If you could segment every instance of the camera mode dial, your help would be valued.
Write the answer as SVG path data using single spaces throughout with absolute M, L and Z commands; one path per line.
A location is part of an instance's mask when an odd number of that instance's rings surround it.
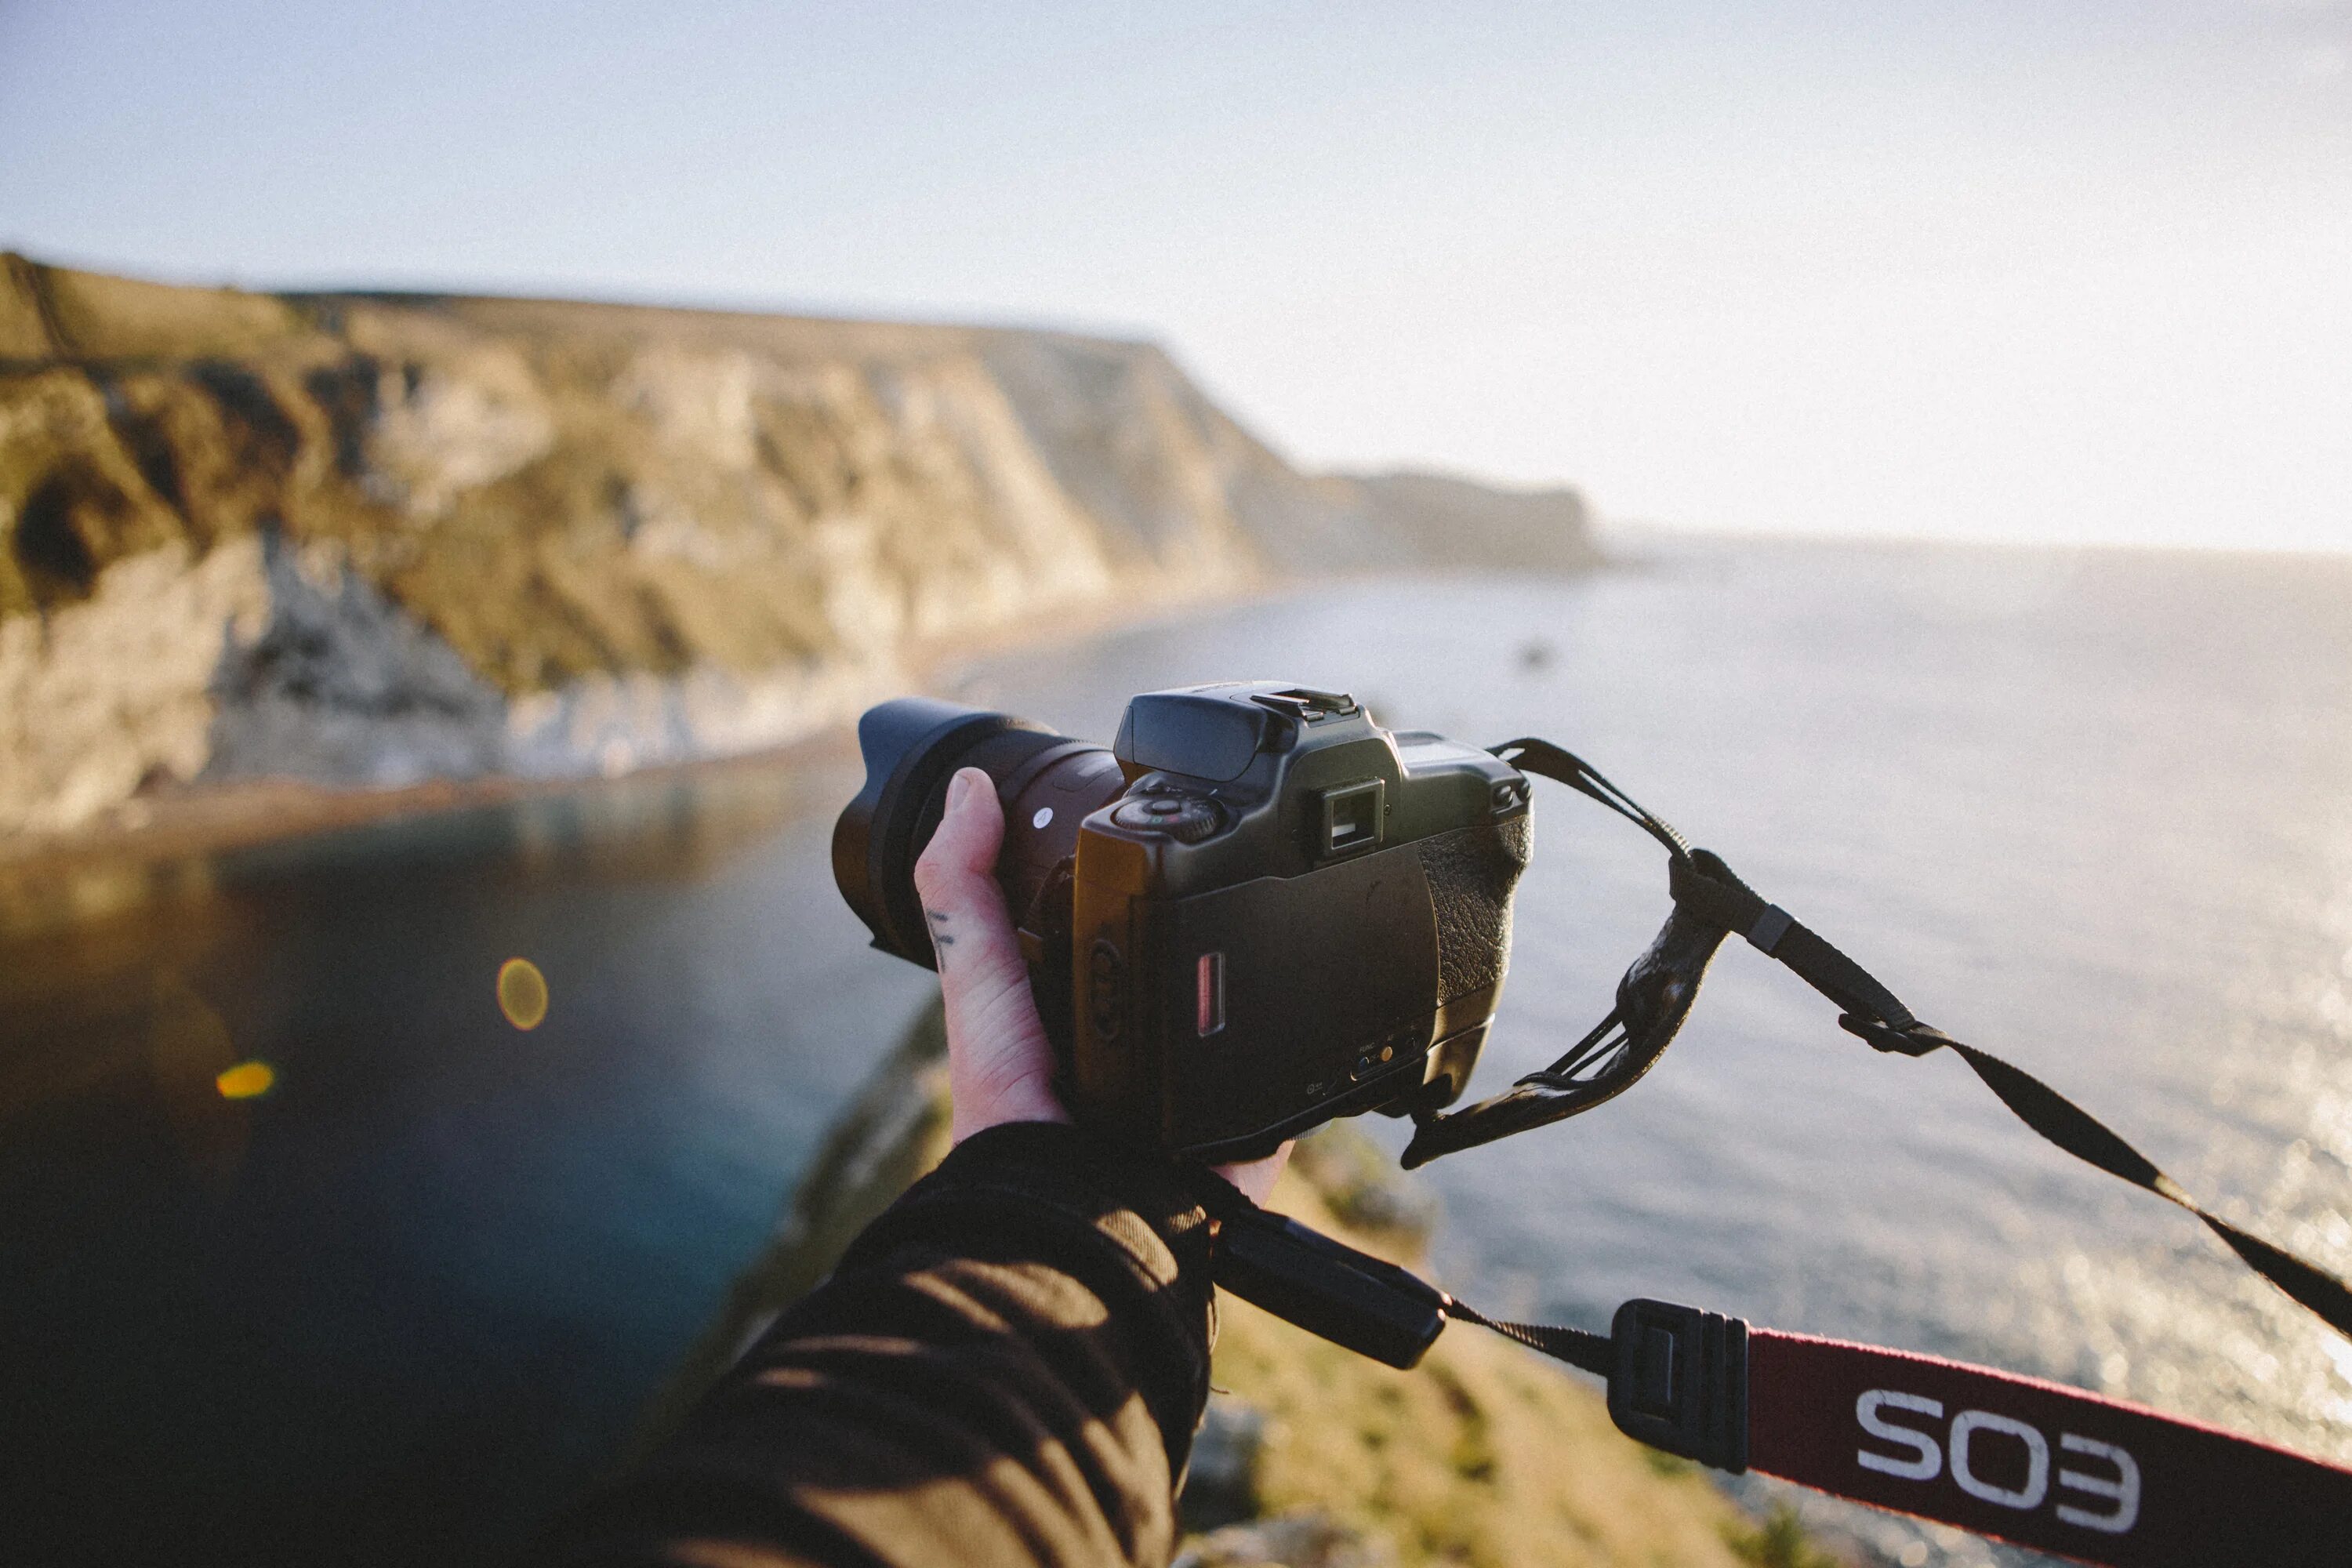
M 1223 813 L 1214 802 L 1201 796 L 1165 795 L 1134 797 L 1121 804 L 1113 814 L 1114 824 L 1132 829 L 1164 833 L 1182 843 L 1195 843 L 1213 836 L 1223 825 Z

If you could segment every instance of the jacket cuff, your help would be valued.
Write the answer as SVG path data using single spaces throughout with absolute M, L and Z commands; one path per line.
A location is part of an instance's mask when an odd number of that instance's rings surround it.
M 1174 1163 L 1068 1123 L 1014 1122 L 986 1129 L 966 1139 L 899 1200 L 899 1208 L 916 1208 L 986 1191 L 1021 1198 L 1085 1221 L 1097 1234 L 1120 1248 L 1150 1288 L 1198 1301 L 1204 1310 L 1212 1297 L 1209 1219 Z
M 857 1237 L 837 1267 L 844 1271 L 881 1258 L 903 1240 L 951 1230 L 965 1221 L 985 1225 L 992 1234 L 992 1252 L 1036 1250 L 1039 1257 L 1060 1258 L 1072 1241 L 1128 1277 L 1139 1331 L 1161 1336 L 1163 1350 L 1147 1360 L 1162 1370 L 1147 1394 L 1179 1470 L 1208 1394 L 1209 1354 L 1215 1334 L 1210 1220 L 1174 1163 L 1073 1125 L 1044 1122 L 1004 1123 L 970 1136 Z

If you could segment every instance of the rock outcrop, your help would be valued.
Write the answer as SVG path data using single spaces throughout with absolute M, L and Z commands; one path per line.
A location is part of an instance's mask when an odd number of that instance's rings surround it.
M 0 258 L 0 833 L 72 829 L 141 793 L 272 776 L 372 786 L 504 773 L 560 777 L 749 751 L 821 729 L 908 679 L 910 661 L 947 640 L 1223 593 L 1280 574 L 1451 566 L 1573 569 L 1590 558 L 1582 505 L 1572 491 L 1508 494 L 1434 476 L 1306 477 L 1213 405 L 1159 347 L 1052 333 L 494 299 L 349 294 L 270 295 L 164 286 L 47 267 Z

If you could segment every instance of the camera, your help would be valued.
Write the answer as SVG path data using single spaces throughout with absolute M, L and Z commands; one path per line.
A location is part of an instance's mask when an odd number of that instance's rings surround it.
M 866 784 L 836 822 L 832 852 L 837 885 L 883 951 L 932 967 L 934 954 L 911 870 L 941 817 L 947 781 L 967 765 L 993 779 L 1007 823 L 997 870 L 1057 1061 L 1059 1094 L 1079 1121 L 1189 1159 L 1255 1159 L 1328 1119 L 1368 1111 L 1429 1114 L 1454 1100 L 1467 1083 L 1496 1008 L 1508 959 L 1512 892 L 1530 854 L 1529 781 L 1507 761 L 1431 732 L 1385 731 L 1351 696 L 1276 681 L 1185 687 L 1133 697 L 1111 746 L 1073 739 L 1030 721 L 929 699 L 901 699 L 869 709 L 858 725 Z

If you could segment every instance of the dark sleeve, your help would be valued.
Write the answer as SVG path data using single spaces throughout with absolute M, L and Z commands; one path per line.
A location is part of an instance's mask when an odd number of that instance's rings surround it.
M 564 1519 L 541 1544 L 539 1561 L 562 1564 L 830 1565 L 1164 1564 L 1173 1549 L 1173 1490 L 1205 1399 L 1212 1310 L 1206 1220 L 1168 1166 L 1137 1158 L 1070 1127 L 1026 1122 L 971 1137 L 859 1237 L 828 1281 L 782 1316 L 692 1413 L 679 1434 L 646 1463 Z

